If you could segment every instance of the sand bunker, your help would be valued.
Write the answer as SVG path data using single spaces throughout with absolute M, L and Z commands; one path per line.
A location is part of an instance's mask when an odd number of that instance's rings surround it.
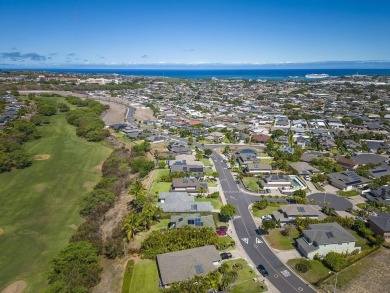
M 0 235 L 1 237 L 4 233 L 4 229 L 0 228 Z
M 24 281 L 22 279 L 11 284 L 1 291 L 1 293 L 22 293 L 27 286 L 27 283 Z
M 50 155 L 46 154 L 39 154 L 41 155 L 36 155 L 34 156 L 35 160 L 48 160 L 50 157 Z

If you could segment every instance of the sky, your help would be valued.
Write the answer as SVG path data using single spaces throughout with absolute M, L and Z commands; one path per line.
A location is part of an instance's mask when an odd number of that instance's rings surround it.
M 303 63 L 337 61 L 385 61 L 390 64 L 390 1 L 330 0 L 158 0 L 4 0 L 0 0 L 0 67 L 37 67 L 41 68 L 62 67 L 134 67 L 155 64 L 161 65 L 178 64 L 197 66 L 208 64 L 224 64 L 234 66 L 245 64 L 253 65 Z

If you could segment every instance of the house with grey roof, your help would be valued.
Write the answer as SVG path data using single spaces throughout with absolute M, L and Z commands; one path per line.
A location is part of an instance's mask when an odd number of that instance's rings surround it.
M 329 174 L 328 175 L 328 179 L 331 185 L 342 190 L 351 190 L 354 188 L 361 187 L 366 185 L 372 181 L 370 180 L 360 176 L 354 172 L 352 171 L 344 171 L 342 172 L 337 172 Z
M 305 218 L 322 220 L 326 217 L 320 210 L 322 209 L 317 205 L 310 205 L 292 204 L 284 205 L 280 207 L 277 211 L 275 211 L 271 214 L 274 220 L 279 222 L 281 226 L 294 223 L 295 219 L 299 217 L 300 218 Z
M 322 172 L 308 163 L 306 162 L 297 162 L 295 163 L 291 163 L 290 165 L 293 169 L 297 171 L 299 175 L 306 176 L 314 174 L 317 174 L 324 173 Z
M 203 182 L 200 182 L 198 179 L 194 178 L 174 178 L 172 182 L 171 188 L 170 191 L 173 192 L 182 192 L 195 193 L 199 193 L 202 191 L 202 187 L 206 193 L 208 191 L 208 187 L 207 183 Z
M 381 186 L 381 187 L 370 189 L 370 191 L 364 194 L 368 201 L 377 202 L 375 203 L 382 204 L 389 206 L 390 204 L 390 186 Z
M 374 168 L 370 170 L 369 169 L 369 173 L 372 177 L 376 178 L 380 178 L 384 176 L 390 175 L 390 169 L 389 167 L 385 168 L 385 167 L 380 166 L 375 168 Z
M 377 216 L 373 216 L 368 218 L 368 223 L 371 229 L 374 233 L 378 235 L 382 235 L 385 239 L 386 242 L 390 242 L 390 214 L 388 213 L 381 213 Z
M 201 247 L 178 251 L 161 254 L 157 254 L 157 265 L 162 286 L 166 286 L 174 282 L 186 281 L 195 277 L 196 276 L 205 276 L 210 272 L 218 268 L 221 261 L 220 255 L 217 249 L 212 245 L 211 245 Z
M 341 226 L 337 223 L 333 222 L 334 223 L 329 223 L 313 224 L 309 225 L 309 229 L 303 231 L 303 237 L 296 240 L 298 250 L 301 254 L 310 259 L 313 259 L 315 255 L 326 256 L 329 252 L 346 253 L 350 253 L 356 249 L 360 250 L 362 248 L 355 246 L 357 239 Z
M 182 161 L 175 161 L 174 164 L 170 165 L 170 171 L 173 172 L 181 172 L 188 173 L 186 172 L 193 173 L 203 173 L 204 169 L 202 165 L 193 164 L 189 164 L 184 160 Z
M 245 167 L 244 172 L 248 174 L 254 174 L 267 173 L 271 173 L 272 169 L 272 167 L 270 164 L 264 163 L 258 162 L 260 163 L 255 162 L 257 163 L 250 163 Z
M 159 196 L 157 205 L 165 212 L 172 213 L 189 213 L 208 212 L 212 212 L 213 208 L 210 202 L 195 202 L 194 197 L 190 195 L 186 192 L 161 192 Z
M 192 228 L 201 227 L 210 227 L 214 230 L 216 230 L 216 228 L 214 220 L 212 215 L 189 214 L 182 214 L 180 215 L 172 215 L 170 220 L 169 227 L 172 228 L 181 228 L 187 226 L 194 227 Z

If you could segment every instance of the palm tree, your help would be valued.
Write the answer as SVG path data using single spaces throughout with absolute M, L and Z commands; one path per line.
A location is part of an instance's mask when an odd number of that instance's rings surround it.
M 136 181 L 131 187 L 129 191 L 129 194 L 135 197 L 135 199 L 136 199 L 141 196 L 145 196 L 146 194 L 146 189 L 143 185 L 141 181 L 138 178 Z
M 122 228 L 126 233 L 127 235 L 127 239 L 130 240 L 132 239 L 137 232 L 139 232 L 140 225 L 139 220 L 139 219 L 136 213 L 131 213 L 126 217 L 125 222 Z

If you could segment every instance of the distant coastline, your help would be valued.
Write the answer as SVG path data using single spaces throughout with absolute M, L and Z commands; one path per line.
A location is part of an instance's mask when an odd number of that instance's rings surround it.
M 59 73 L 97 74 L 114 74 L 140 76 L 161 77 L 196 79 L 209 79 L 213 78 L 222 79 L 249 80 L 309 80 L 305 75 L 316 74 L 325 74 L 332 78 L 343 76 L 362 75 L 390 75 L 390 69 L 305 69 L 100 69 L 96 68 L 90 69 L 83 69 L 77 68 L 73 69 L 67 68 L 43 69 L 1 69 L 13 71 L 17 70 L 40 71 Z

